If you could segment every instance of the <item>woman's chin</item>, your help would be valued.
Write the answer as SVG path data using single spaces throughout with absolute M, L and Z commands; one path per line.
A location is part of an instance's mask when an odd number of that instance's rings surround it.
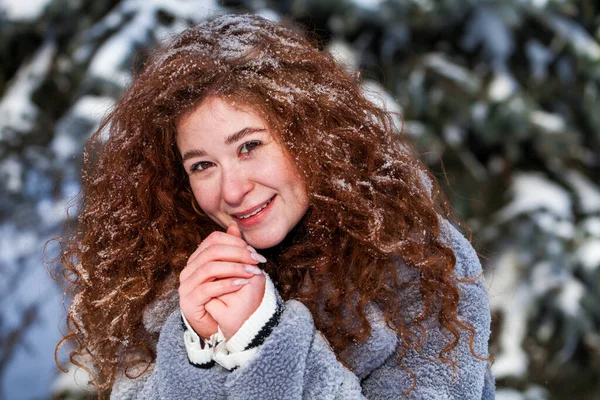
M 278 234 L 260 235 L 254 232 L 249 232 L 246 235 L 243 231 L 242 235 L 244 239 L 250 246 L 258 250 L 263 249 L 267 249 L 276 246 L 284 240 L 285 235 Z

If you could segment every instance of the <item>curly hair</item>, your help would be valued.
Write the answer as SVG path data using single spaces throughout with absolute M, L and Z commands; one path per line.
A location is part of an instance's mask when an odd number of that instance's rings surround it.
M 252 15 L 218 17 L 189 29 L 155 51 L 85 148 L 81 208 L 76 231 L 66 236 L 61 257 L 70 285 L 68 293 L 74 295 L 67 317 L 68 332 L 56 348 L 69 341 L 76 343 L 69 359 L 76 365 L 94 367 L 93 384 L 102 391 L 109 391 L 118 372 L 139 364 L 151 365 L 155 358 L 156 335 L 146 331 L 140 310 L 178 287 L 177 276 L 200 241 L 219 227 L 206 216 L 194 211 L 194 200 L 175 142 L 177 122 L 211 96 L 246 105 L 263 117 L 294 160 L 307 186 L 310 208 L 283 245 L 271 250 L 267 269 L 284 299 L 297 298 L 312 311 L 316 328 L 323 333 L 338 356 L 353 343 L 365 341 L 372 334 L 365 307 L 375 303 L 383 311 L 388 325 L 399 333 L 405 348 L 420 348 L 427 334 L 421 322 L 433 314 L 451 338 L 437 360 L 453 364 L 448 355 L 465 333 L 471 336 L 471 353 L 475 328 L 458 319 L 459 279 L 454 275 L 455 255 L 441 235 L 441 216 L 447 216 L 446 203 L 434 179 L 417 157 L 405 136 L 394 125 L 392 115 L 365 97 L 355 76 L 345 71 L 334 59 L 297 30 Z M 403 315 L 399 292 L 416 284 L 424 305 L 422 313 L 410 319 Z M 414 282 L 402 282 L 397 268 L 413 269 L 419 278 Z

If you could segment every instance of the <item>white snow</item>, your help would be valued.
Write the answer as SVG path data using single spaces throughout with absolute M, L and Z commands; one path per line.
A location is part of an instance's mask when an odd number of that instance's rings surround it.
M 559 305 L 564 312 L 571 316 L 576 316 L 580 311 L 579 303 L 584 293 L 584 288 L 578 281 L 563 270 L 556 272 L 550 261 L 539 262 L 531 267 L 531 278 L 526 277 L 529 262 L 528 255 L 515 247 L 508 247 L 503 249 L 492 262 L 494 269 L 489 274 L 488 280 L 491 284 L 489 289 L 491 309 L 501 313 L 502 319 L 501 331 L 498 333 L 500 350 L 495 357 L 495 362 L 492 367 L 496 378 L 517 377 L 525 376 L 529 362 L 527 353 L 522 346 L 527 333 L 528 319 L 535 305 L 535 301 L 549 291 L 557 288 L 561 289 L 557 299 Z
M 366 80 L 361 83 L 361 88 L 367 99 L 379 107 L 393 114 L 394 125 L 397 131 L 402 131 L 402 123 L 400 116 L 402 113 L 402 109 L 394 97 L 392 97 L 381 84 L 373 80 Z
M 588 238 L 583 241 L 577 249 L 575 253 L 575 260 L 583 266 L 583 268 L 591 272 L 592 272 L 600 268 L 600 236 L 595 238 Z
M 355 50 L 344 41 L 333 39 L 328 45 L 326 49 L 330 53 L 331 53 L 335 60 L 346 69 L 346 71 L 350 73 L 354 72 L 358 70 L 358 57 Z
M 78 138 L 70 131 L 69 127 L 63 127 L 63 121 L 74 118 L 91 122 L 94 126 L 90 129 L 91 133 L 97 129 L 101 121 L 108 113 L 114 104 L 114 99 L 105 96 L 103 97 L 89 95 L 85 95 L 78 100 L 64 117 L 57 124 L 54 137 L 49 146 L 55 155 L 57 160 L 62 161 L 79 156 L 83 151 L 83 144 L 80 138 Z
M 427 130 L 426 126 L 421 122 L 416 120 L 408 120 L 404 122 L 404 127 L 403 132 L 412 137 L 418 137 L 423 135 L 426 134 Z
M 488 112 L 488 104 L 483 102 L 476 102 L 472 105 L 471 110 L 471 116 L 475 122 L 480 123 L 485 123 L 487 118 Z
M 518 89 L 518 84 L 514 77 L 508 73 L 501 73 L 495 74 L 488 87 L 488 96 L 492 101 L 497 102 L 501 102 L 506 100 L 515 93 Z
M 50 144 L 50 147 L 59 160 L 63 161 L 69 158 L 77 156 L 81 154 L 82 150 L 80 142 L 75 140 L 72 136 L 65 132 L 60 132 L 55 135 Z
M 530 4 L 533 5 L 533 6 L 541 9 L 547 6 L 549 0 L 529 0 Z
M 461 144 L 465 135 L 465 130 L 460 127 L 456 125 L 449 125 L 444 127 L 442 134 L 446 142 L 447 143 L 452 146 L 457 146 Z
M 567 180 L 567 183 L 574 191 L 582 212 L 588 214 L 600 212 L 600 188 L 585 176 L 579 172 L 574 170 L 568 170 L 565 175 Z
M 431 0 L 412 0 L 412 2 L 418 6 L 421 10 L 420 11 L 424 13 L 429 12 L 433 10 L 435 6 L 434 2 Z
M 48 73 L 53 59 L 56 52 L 56 45 L 51 41 L 46 41 L 27 63 L 20 67 L 15 77 L 6 90 L 0 102 L 0 141 L 5 140 L 10 132 L 26 132 L 32 130 L 38 114 L 38 107 L 32 103 L 31 96 Z
M 520 269 L 521 265 L 519 253 L 513 247 L 503 250 L 492 264 L 494 268 L 488 281 L 490 285 L 489 292 L 491 309 L 502 312 L 502 325 L 501 330 L 498 334 L 500 351 L 496 356 L 492 369 L 497 379 L 509 376 L 521 377 L 526 373 L 529 362 L 527 354 L 521 346 L 526 335 L 527 319 L 532 303 L 533 295 L 527 286 L 521 282 L 522 278 Z
M 132 48 L 138 40 L 138 36 L 147 33 L 146 26 L 149 22 L 144 17 L 148 17 L 142 13 L 135 17 L 133 22 L 129 24 L 128 29 L 125 28 L 105 42 L 99 50 L 95 54 L 89 67 L 88 73 L 93 77 L 102 79 L 106 81 L 115 83 L 119 85 L 123 88 L 129 83 L 131 75 L 124 63 L 130 54 Z
M 22 189 L 23 183 L 22 178 L 23 170 L 23 166 L 17 157 L 11 155 L 6 158 L 0 162 L 0 180 L 5 182 L 5 188 L 10 192 L 15 193 L 19 193 Z
M 424 65 L 438 74 L 456 83 L 460 87 L 467 90 L 468 92 L 473 94 L 478 92 L 481 85 L 480 79 L 475 75 L 473 74 L 467 69 L 454 63 L 447 59 L 445 55 L 437 53 L 431 53 L 424 57 Z
M 352 191 L 352 185 L 347 182 L 343 179 L 335 179 L 334 182 L 335 185 L 344 190 L 350 191 L 351 189 Z
M 572 201 L 568 192 L 547 178 L 544 174 L 535 172 L 522 172 L 515 174 L 513 182 L 509 190 L 513 197 L 512 201 L 497 213 L 498 220 L 505 221 L 511 219 L 520 214 L 531 213 L 538 210 L 546 210 L 555 216 L 570 221 L 572 218 Z
M 44 199 L 39 201 L 37 205 L 37 211 L 38 215 L 43 223 L 50 226 L 55 225 L 64 222 L 67 216 L 67 211 L 69 204 L 70 199 Z M 70 214 L 75 214 L 75 211 L 70 211 Z
M 560 293 L 557 299 L 559 306 L 563 311 L 567 315 L 574 318 L 578 317 L 581 308 L 580 306 L 580 302 L 586 291 L 584 286 L 577 280 L 571 277 L 570 279 L 563 283 Z
M 555 235 L 564 239 L 571 239 L 574 235 L 574 226 L 571 221 L 566 220 L 547 212 L 538 212 L 531 215 L 532 220 L 542 229 L 548 234 Z
M 560 287 L 565 280 L 569 278 L 565 272 L 561 270 L 557 272 L 553 270 L 553 264 L 549 261 L 542 261 L 534 264 L 531 269 L 532 269 L 531 276 L 529 280 L 531 294 L 535 296 L 539 296 L 550 290 Z M 526 260 L 521 260 L 522 264 L 526 264 Z
M 261 6 L 260 10 L 255 13 L 257 15 L 270 21 L 277 22 L 279 22 L 282 18 L 280 14 L 273 10 L 268 8 L 262 8 Z
M 135 15 L 123 27 L 100 47 L 94 56 L 89 67 L 89 74 L 94 77 L 115 83 L 124 88 L 131 80 L 130 66 L 126 64 L 132 50 L 138 45 L 145 42 L 152 33 L 157 24 L 156 19 L 159 10 L 163 10 L 182 19 L 191 19 L 197 23 L 207 17 L 215 15 L 222 10 L 214 0 L 178 1 L 156 0 L 130 0 L 121 3 L 109 16 L 109 20 L 118 19 L 111 14 Z M 161 36 L 167 36 L 166 32 L 162 31 Z M 174 29 L 179 30 L 177 24 Z
M 160 25 L 155 27 L 153 33 L 157 41 L 160 42 L 168 41 L 185 30 L 185 29 L 189 28 L 189 24 L 177 18 L 170 26 Z
M 495 395 L 496 400 L 549 400 L 549 393 L 545 388 L 532 384 L 531 383 L 523 393 L 517 390 L 512 388 L 500 387 L 496 390 Z
M 551 134 L 564 132 L 566 125 L 566 121 L 559 115 L 538 110 L 530 112 L 530 119 L 531 124 L 541 129 L 547 133 Z
M 0 263 L 5 263 L 8 265 L 13 265 L 14 261 L 31 253 L 32 248 L 41 244 L 38 235 L 31 231 L 21 231 L 12 224 L 6 223 L 0 225 L 0 237 L 3 239 L 0 242 Z
M 586 219 L 585 219 L 581 225 L 582 226 L 582 230 L 583 232 L 596 237 L 600 238 L 600 217 L 590 217 Z
M 92 393 L 94 392 L 88 384 L 91 378 L 88 372 L 83 369 L 69 363 L 68 368 L 68 372 L 59 374 L 58 378 L 53 383 L 51 389 L 51 393 L 57 394 L 72 393 Z
M 527 400 L 524 394 L 523 394 L 515 389 L 509 388 L 498 388 L 500 389 L 496 390 L 495 397 L 496 400 Z
M 94 122 L 99 123 L 107 114 L 114 105 L 115 101 L 113 98 L 105 96 L 97 96 L 87 95 L 80 98 L 71 109 L 71 114 L 76 117 L 85 119 Z
M 565 40 L 569 42 L 576 52 L 580 55 L 588 58 L 593 61 L 597 61 L 600 60 L 600 46 L 592 36 L 579 24 L 564 17 L 554 15 L 549 18 L 549 26 L 560 36 Z
M 358 7 L 367 10 L 373 11 L 377 11 L 385 0 L 351 0 L 351 4 L 352 3 Z
M 10 21 L 32 21 L 39 18 L 51 0 L 3 0 L 0 4 L 0 14 L 5 13 L 5 18 Z

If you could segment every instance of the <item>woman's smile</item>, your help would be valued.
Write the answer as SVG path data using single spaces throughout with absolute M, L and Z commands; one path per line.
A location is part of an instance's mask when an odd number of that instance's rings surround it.
M 262 204 L 240 213 L 232 213 L 233 220 L 237 222 L 239 226 L 244 227 L 248 227 L 260 223 L 265 217 L 269 212 L 271 208 L 270 206 L 274 201 L 276 195 L 271 198 Z
M 200 207 L 211 218 L 225 229 L 232 221 L 238 224 L 246 241 L 252 246 L 259 249 L 272 247 L 280 243 L 301 219 L 308 207 L 308 199 L 304 182 L 282 146 L 274 137 L 265 121 L 249 107 L 235 106 L 217 97 L 208 99 L 180 121 L 177 127 L 177 144 L 183 159 L 184 167 L 189 176 L 191 188 Z

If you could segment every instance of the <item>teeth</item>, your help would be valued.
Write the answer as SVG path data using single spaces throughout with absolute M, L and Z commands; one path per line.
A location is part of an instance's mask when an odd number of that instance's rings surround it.
M 246 215 L 242 216 L 238 216 L 239 219 L 246 219 L 257 214 L 258 213 L 268 206 L 270 204 L 271 200 L 270 200 L 267 202 L 261 207 L 255 211 Z

